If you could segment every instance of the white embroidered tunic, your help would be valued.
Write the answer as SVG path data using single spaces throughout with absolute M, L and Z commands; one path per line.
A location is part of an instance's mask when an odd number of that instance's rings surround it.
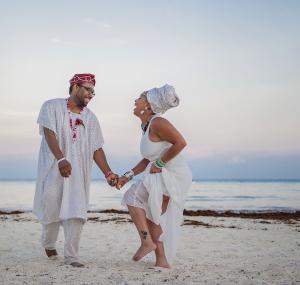
M 98 149 L 102 148 L 104 142 L 101 129 L 97 117 L 88 108 L 84 108 L 78 117 L 83 123 L 77 126 L 76 131 L 76 139 L 72 139 L 73 133 L 70 124 L 70 115 L 74 117 L 74 114 L 69 114 L 66 99 L 52 99 L 44 103 L 40 111 L 37 121 L 39 125 L 42 138 L 39 155 L 38 167 L 38 171 L 34 201 L 33 212 L 37 217 L 41 223 L 46 224 L 72 218 L 81 218 L 86 220 L 89 200 L 89 192 L 94 152 Z M 53 131 L 56 135 L 61 150 L 67 160 L 71 163 L 72 169 L 71 176 L 65 178 L 61 176 L 56 159 L 49 148 L 45 138 L 43 129 L 44 127 Z

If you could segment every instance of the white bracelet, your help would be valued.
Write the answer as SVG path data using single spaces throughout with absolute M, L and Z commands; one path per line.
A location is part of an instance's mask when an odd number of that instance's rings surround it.
M 57 165 L 58 164 L 62 161 L 67 159 L 64 157 L 60 159 L 57 161 Z
M 131 171 L 128 171 L 121 176 L 127 177 L 126 178 L 130 181 L 132 178 L 133 180 L 134 174 L 133 170 L 129 170 Z

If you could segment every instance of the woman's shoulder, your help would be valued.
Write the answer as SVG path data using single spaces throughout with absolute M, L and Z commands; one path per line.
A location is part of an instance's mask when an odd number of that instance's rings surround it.
M 159 116 L 152 118 L 151 126 L 152 130 L 153 128 L 155 129 L 159 129 L 173 125 L 167 120 L 168 119 Z

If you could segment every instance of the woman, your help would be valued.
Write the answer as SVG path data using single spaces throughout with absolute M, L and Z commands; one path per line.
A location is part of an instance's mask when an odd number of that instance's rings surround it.
M 132 259 L 136 261 L 141 259 L 151 251 L 155 251 L 156 259 L 156 266 L 160 267 L 169 268 L 172 260 L 176 253 L 177 246 L 183 215 L 183 209 L 186 193 L 190 186 L 192 178 L 191 173 L 183 158 L 180 153 L 187 144 L 182 136 L 170 122 L 159 115 L 167 111 L 169 108 L 178 106 L 179 100 L 174 88 L 168 85 L 158 88 L 154 88 L 141 94 L 139 98 L 135 100 L 135 105 L 134 114 L 141 119 L 143 134 L 140 147 L 141 153 L 144 158 L 132 169 L 119 178 L 117 188 L 119 189 L 136 175 L 145 172 L 143 180 L 132 185 L 124 195 L 122 204 L 127 207 L 141 239 L 141 245 Z

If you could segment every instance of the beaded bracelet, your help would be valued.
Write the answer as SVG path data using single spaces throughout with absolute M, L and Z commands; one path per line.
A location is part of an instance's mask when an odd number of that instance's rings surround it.
M 105 174 L 105 178 L 107 178 L 112 174 L 114 173 L 111 171 L 109 171 L 109 172 Z
M 164 162 L 163 163 L 161 159 L 157 159 L 155 162 L 155 166 L 161 169 L 164 167 L 165 167 L 165 163 Z
M 57 160 L 57 164 L 58 164 L 62 161 L 67 159 L 64 157 L 60 158 L 62 159 Z

